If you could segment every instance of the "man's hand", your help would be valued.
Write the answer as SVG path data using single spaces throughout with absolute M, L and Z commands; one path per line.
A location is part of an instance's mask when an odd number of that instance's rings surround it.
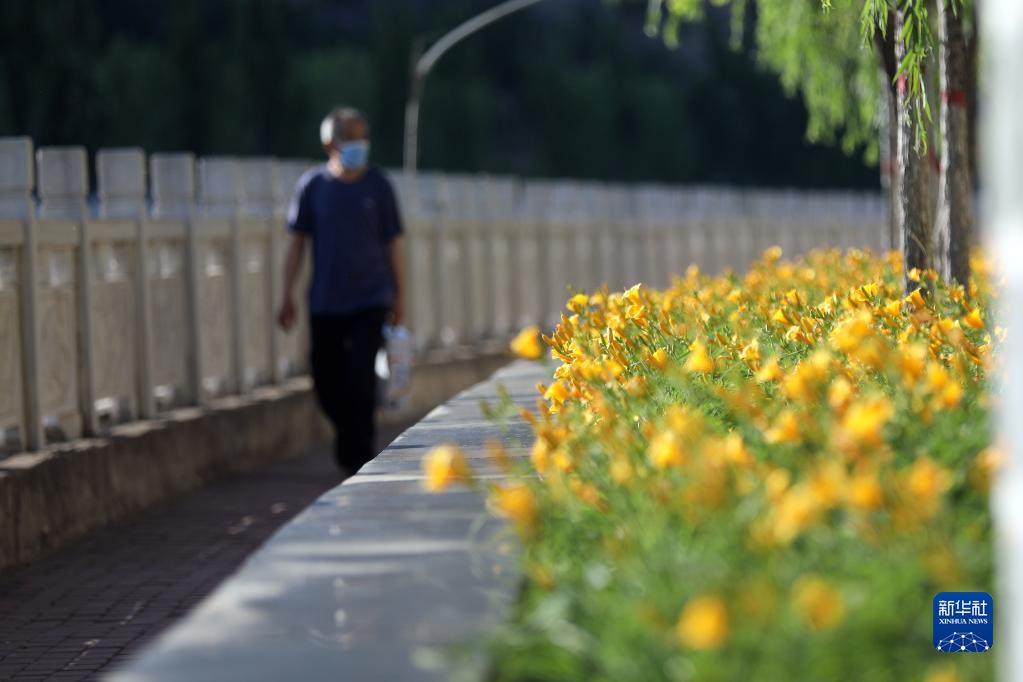
M 391 310 L 391 324 L 396 327 L 404 325 L 404 303 L 402 295 L 399 295 L 395 297 Z
M 287 332 L 294 326 L 297 315 L 297 310 L 293 294 L 296 281 L 302 265 L 306 236 L 303 232 L 292 232 L 285 260 L 282 301 L 277 316 L 278 325 Z
M 286 297 L 283 301 L 279 309 L 277 316 L 278 325 L 286 332 L 290 330 L 294 325 L 296 318 L 296 308 L 294 300 L 290 297 Z

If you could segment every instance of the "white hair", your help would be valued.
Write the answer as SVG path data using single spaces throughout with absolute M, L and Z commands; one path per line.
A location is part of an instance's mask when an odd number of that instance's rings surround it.
M 335 140 L 339 132 L 345 123 L 356 121 L 361 121 L 365 122 L 365 117 L 358 109 L 351 107 L 344 106 L 335 108 L 322 121 L 320 127 L 320 135 L 321 143 L 325 146 L 332 144 Z

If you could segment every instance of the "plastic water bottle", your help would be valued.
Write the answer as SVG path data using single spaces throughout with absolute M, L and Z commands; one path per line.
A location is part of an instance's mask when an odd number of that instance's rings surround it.
M 384 372 L 381 371 L 379 354 L 377 365 L 377 374 L 384 382 L 382 408 L 400 412 L 408 410 L 410 406 L 412 351 L 412 336 L 406 327 L 386 325 L 384 329 L 385 350 L 384 348 Z

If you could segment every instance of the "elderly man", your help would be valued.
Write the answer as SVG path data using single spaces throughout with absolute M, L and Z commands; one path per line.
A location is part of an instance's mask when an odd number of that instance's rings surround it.
M 285 331 L 293 327 L 296 317 L 294 290 L 307 241 L 312 241 L 312 277 L 309 293 L 311 367 L 318 403 L 335 428 L 335 457 L 343 475 L 352 475 L 375 456 L 375 356 L 382 343 L 382 329 L 389 312 L 395 325 L 402 324 L 403 306 L 402 224 L 393 188 L 383 172 L 368 164 L 369 128 L 366 119 L 355 109 L 341 106 L 330 113 L 321 124 L 321 140 L 329 161 L 305 174 L 297 183 L 288 214 L 288 229 L 291 235 L 285 266 L 283 299 L 278 315 L 278 322 Z

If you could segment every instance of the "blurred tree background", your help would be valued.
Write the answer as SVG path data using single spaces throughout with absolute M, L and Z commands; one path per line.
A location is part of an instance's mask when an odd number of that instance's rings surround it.
M 266 154 L 284 157 L 321 157 L 317 127 L 325 112 L 340 102 L 364 109 L 372 121 L 375 162 L 392 167 L 401 165 L 403 119 L 411 51 L 418 38 L 425 45 L 496 0 L 0 0 L 0 135 L 28 134 L 40 145 L 83 144 L 90 149 L 134 144 L 150 151 L 193 150 L 200 154 Z M 755 67 L 750 39 L 737 51 L 730 44 L 728 11 L 710 10 L 706 21 L 682 27 L 679 49 L 671 50 L 643 33 L 645 4 L 594 0 L 552 0 L 493 25 L 446 54 L 427 81 L 421 119 L 421 167 L 444 171 L 764 186 L 876 187 L 879 172 L 863 160 L 862 149 L 845 156 L 840 149 L 806 141 L 806 112 L 800 100 L 786 97 L 776 77 Z

